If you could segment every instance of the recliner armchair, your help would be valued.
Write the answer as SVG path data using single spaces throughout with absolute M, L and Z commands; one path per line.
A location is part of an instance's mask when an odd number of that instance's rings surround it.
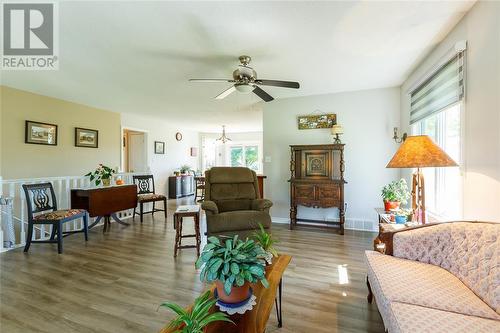
M 260 198 L 257 176 L 254 170 L 242 167 L 215 167 L 205 172 L 205 201 L 201 204 L 206 213 L 207 225 L 207 232 L 208 236 L 214 236 L 223 235 L 230 236 L 237 234 L 243 238 L 250 236 L 255 230 L 259 228 L 259 222 L 267 231 L 271 226 L 271 218 L 269 212 L 272 202 L 269 200 Z

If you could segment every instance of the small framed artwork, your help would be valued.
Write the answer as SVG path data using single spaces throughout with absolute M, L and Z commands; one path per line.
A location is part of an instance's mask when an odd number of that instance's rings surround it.
M 192 157 L 196 157 L 198 153 L 198 149 L 195 147 L 191 147 L 190 150 L 190 156 Z
M 183 137 L 181 133 L 179 132 L 178 131 L 175 135 L 175 137 L 177 141 L 181 141 Z
M 165 154 L 165 142 L 155 141 L 154 144 L 154 148 L 155 154 Z
M 33 121 L 25 120 L 25 143 L 32 144 L 53 145 L 57 145 L 58 126 L 54 124 L 51 124 Z
M 75 146 L 78 147 L 94 148 L 98 148 L 98 130 L 89 129 L 81 128 L 75 128 Z

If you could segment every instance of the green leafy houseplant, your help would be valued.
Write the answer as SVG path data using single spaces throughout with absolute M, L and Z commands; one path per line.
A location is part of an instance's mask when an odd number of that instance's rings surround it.
M 174 303 L 166 302 L 161 304 L 161 306 L 165 307 L 176 313 L 179 316 L 170 323 L 169 328 L 174 328 L 183 327 L 175 332 L 184 333 L 202 333 L 205 327 L 209 325 L 210 323 L 218 321 L 225 321 L 233 323 L 228 317 L 227 314 L 220 312 L 216 312 L 210 313 L 210 309 L 215 305 L 216 301 L 211 295 L 211 291 L 207 291 L 196 299 L 191 309 L 187 310 Z
M 188 165 L 183 165 L 180 167 L 180 171 L 183 175 L 184 174 L 190 171 L 191 169 L 192 168 Z
M 93 171 L 86 174 L 85 176 L 89 176 L 90 178 L 90 182 L 95 181 L 95 185 L 97 186 L 102 183 L 100 182 L 107 183 L 109 186 L 109 182 L 113 174 L 116 173 L 113 169 L 109 167 L 102 164 L 99 164 L 97 168 Z
M 406 204 L 408 199 L 410 195 L 407 184 L 405 179 L 399 179 L 401 180 L 391 182 L 391 183 L 384 186 L 381 194 L 385 204 L 386 211 L 388 211 L 388 208 L 399 208 L 399 204 L 394 206 L 395 205 L 389 205 L 386 203 L 399 203 Z
M 266 289 L 269 285 L 265 275 L 265 270 L 263 260 L 265 252 L 261 246 L 253 240 L 248 238 L 244 241 L 240 240 L 236 234 L 233 238 L 220 236 L 222 238 L 212 237 L 208 237 L 208 242 L 196 264 L 197 268 L 203 267 L 200 273 L 200 280 L 208 282 L 216 282 L 217 290 L 219 297 L 223 298 L 224 294 L 230 296 L 234 288 L 238 289 L 238 293 L 240 293 L 239 287 L 247 287 L 240 291 L 243 299 L 235 300 L 231 300 L 235 303 L 244 299 L 248 296 L 249 283 L 261 282 Z
M 253 237 L 262 247 L 265 252 L 271 254 L 270 256 L 266 255 L 266 260 L 268 264 L 272 263 L 272 257 L 278 257 L 278 255 L 277 251 L 274 247 L 274 243 L 275 244 L 279 242 L 275 237 L 274 239 L 273 235 L 267 232 L 266 231 L 261 223 L 259 223 L 259 230 L 255 232 L 254 231 Z

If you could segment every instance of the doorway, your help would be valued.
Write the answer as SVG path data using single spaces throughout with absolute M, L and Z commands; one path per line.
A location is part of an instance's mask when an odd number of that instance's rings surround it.
M 148 167 L 147 162 L 147 138 L 146 133 L 141 131 L 129 129 L 124 128 L 122 138 L 123 142 L 122 161 L 122 170 L 125 172 L 146 172 Z

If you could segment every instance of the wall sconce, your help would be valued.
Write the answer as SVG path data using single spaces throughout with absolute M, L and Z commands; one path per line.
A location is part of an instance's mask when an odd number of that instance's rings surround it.
M 397 127 L 394 127 L 393 132 L 394 133 L 393 138 L 396 143 L 401 143 L 405 141 L 407 137 L 407 133 L 406 132 L 402 134 L 402 135 L 400 138 L 398 133 L 399 131 Z

